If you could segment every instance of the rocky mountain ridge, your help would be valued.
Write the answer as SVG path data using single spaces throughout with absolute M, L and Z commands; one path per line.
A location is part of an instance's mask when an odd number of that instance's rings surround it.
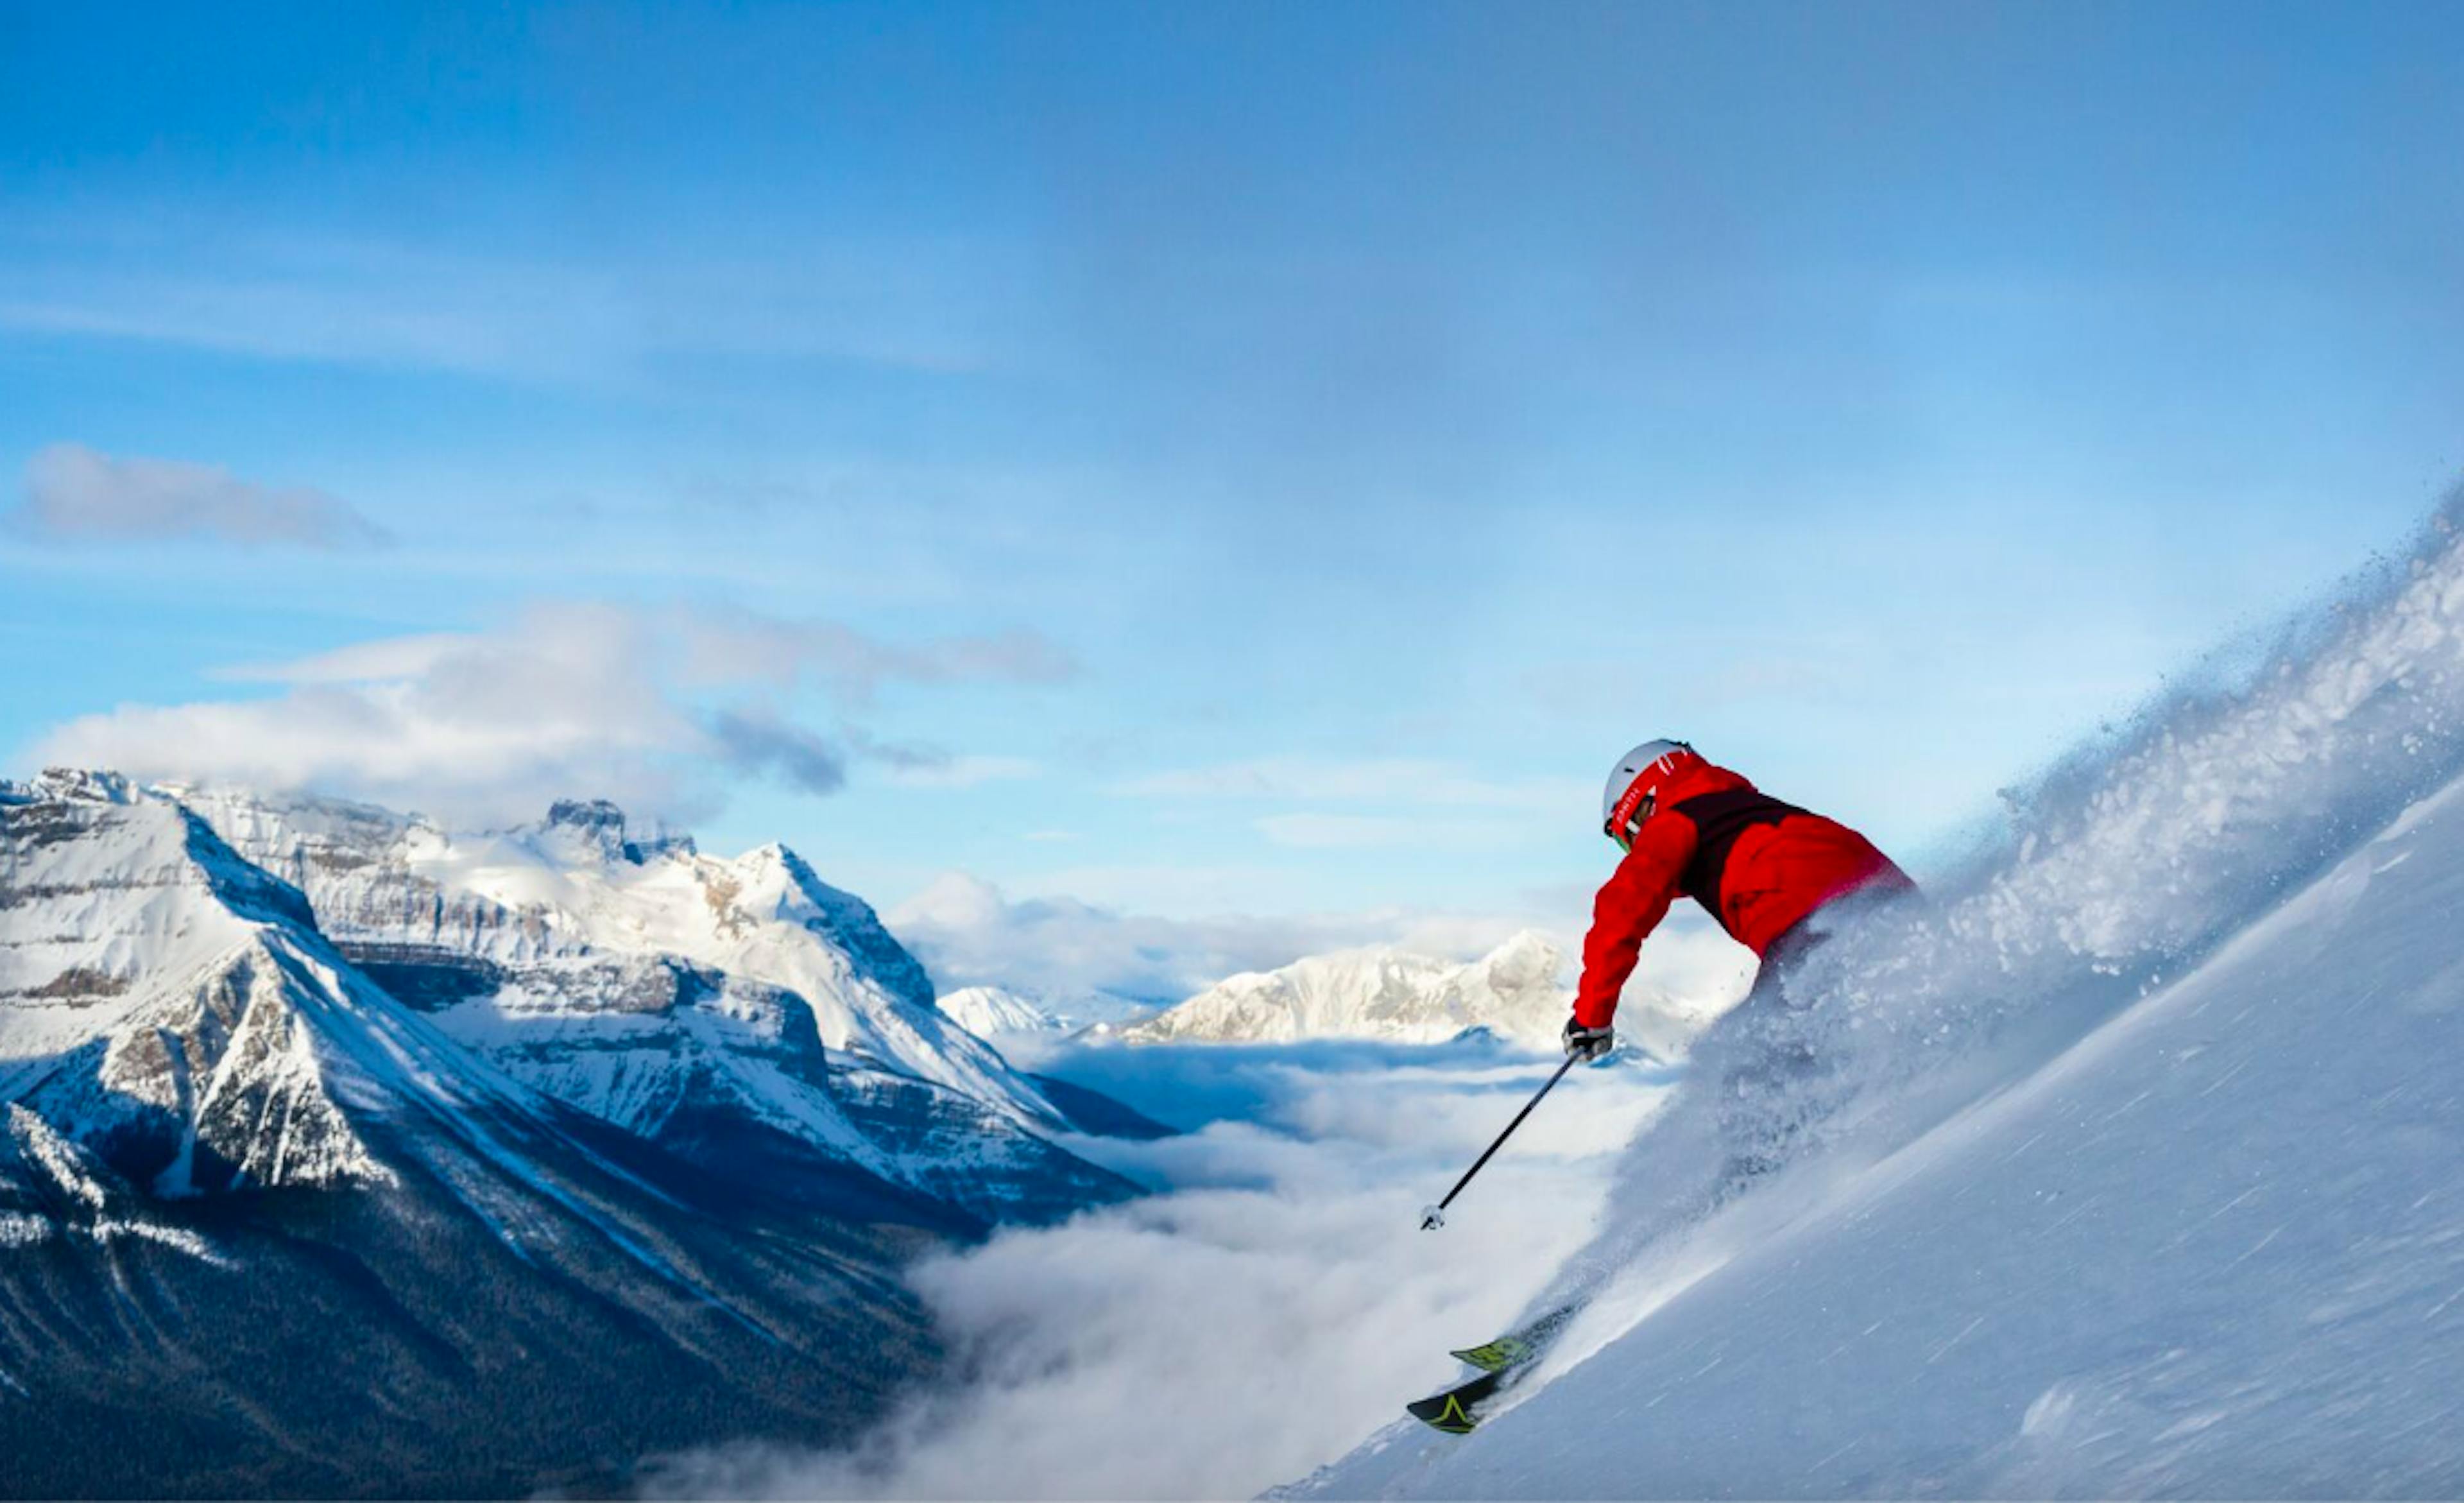
M 329 799 L 171 785 L 162 793 L 193 811 L 249 861 L 296 887 L 344 956 L 439 1028 L 534 1089 L 727 1174 L 750 1152 L 776 1169 L 803 1159 L 847 1163 L 989 1222 L 1041 1218 L 1129 1193 L 1129 1186 L 1050 1142 L 1074 1123 L 1037 1082 L 935 1007 L 931 981 L 861 899 L 825 884 L 795 851 L 771 844 L 733 859 L 711 856 L 673 832 L 633 836 L 622 812 L 606 802 L 560 801 L 540 824 L 478 834 L 452 833 L 423 818 Z

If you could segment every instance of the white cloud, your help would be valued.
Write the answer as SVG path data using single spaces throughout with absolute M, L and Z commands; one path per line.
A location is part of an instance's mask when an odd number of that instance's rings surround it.
M 739 610 L 699 610 L 671 616 L 671 627 L 681 650 L 681 669 L 698 681 L 717 683 L 764 680 L 786 686 L 811 678 L 850 702 L 867 702 L 883 683 L 894 681 L 928 684 L 996 680 L 1028 683 L 1059 683 L 1076 674 L 1076 662 L 1051 639 L 1023 629 L 999 634 L 953 637 L 914 644 L 888 643 L 835 622 L 781 619 Z
M 1632 1068 L 1591 1071 L 1554 1094 L 1433 1234 L 1418 1230 L 1419 1208 L 1438 1196 L 1545 1075 L 1547 1064 L 1476 1049 L 1418 1050 L 1354 1047 L 1099 1050 L 1055 1068 L 1202 1131 L 1149 1144 L 1073 1141 L 1073 1145 L 1168 1193 L 1041 1230 L 1006 1232 L 979 1249 L 929 1261 L 913 1274 L 970 1381 L 921 1397 L 850 1449 L 825 1453 L 758 1446 L 665 1460 L 649 1469 L 653 1491 L 732 1496 L 1172 1498 L 1248 1496 L 1342 1454 L 1457 1369 L 1445 1350 L 1497 1335 L 1583 1238 L 1601 1199 L 1609 1161 L 1663 1096 L 1667 1077 Z
M 231 665 L 210 670 L 206 676 L 218 681 L 289 684 L 293 685 L 352 683 L 417 677 L 429 672 L 441 658 L 478 646 L 480 639 L 467 633 L 429 633 L 380 639 L 290 660 L 270 663 Z
M 642 812 L 679 818 L 709 807 L 729 780 L 764 775 L 817 795 L 842 786 L 851 762 L 873 760 L 913 776 L 985 777 L 1008 770 L 1009 763 L 909 747 L 892 756 L 853 726 L 827 737 L 783 716 L 757 691 L 815 678 L 860 696 L 886 678 L 1036 677 L 1059 653 L 1035 652 L 1030 638 L 965 639 L 910 647 L 876 644 L 836 624 L 566 603 L 538 605 L 493 630 L 385 638 L 287 662 L 229 668 L 218 677 L 283 686 L 275 697 L 162 706 L 128 705 L 60 725 L 36 747 L 47 763 L 116 768 L 141 777 L 327 789 L 479 824 L 531 817 L 554 798 L 575 793 L 612 798 Z M 733 657 L 725 644 L 753 644 Z
M 38 451 L 25 469 L 23 501 L 9 517 L 13 525 L 39 538 L 62 542 L 134 542 L 202 539 L 250 545 L 289 545 L 319 548 L 371 546 L 388 541 L 386 533 L 328 493 L 307 488 L 275 488 L 246 480 L 220 467 L 181 461 L 107 455 L 80 445 L 60 442 Z

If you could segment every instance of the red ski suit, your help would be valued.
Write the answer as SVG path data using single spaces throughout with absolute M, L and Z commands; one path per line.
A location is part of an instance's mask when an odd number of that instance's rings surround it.
M 1643 941 L 1680 895 L 1692 896 L 1736 939 L 1761 957 L 1798 922 L 1826 903 L 1878 883 L 1913 888 L 1905 874 L 1868 840 L 1843 825 L 1761 794 L 1745 777 L 1710 763 L 1689 750 L 1680 753 L 1653 794 L 1653 811 L 1637 831 L 1631 849 L 1597 895 L 1573 1014 L 1585 1028 L 1609 1027 Z

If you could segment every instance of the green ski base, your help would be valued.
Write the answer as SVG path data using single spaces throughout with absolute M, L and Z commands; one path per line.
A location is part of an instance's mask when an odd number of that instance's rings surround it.
M 1408 1404 L 1407 1412 L 1436 1429 L 1450 1434 L 1467 1434 L 1479 1424 L 1476 1409 L 1479 1404 L 1494 1395 L 1503 1384 L 1505 1376 L 1499 1372 L 1486 1372 L 1463 1384 Z

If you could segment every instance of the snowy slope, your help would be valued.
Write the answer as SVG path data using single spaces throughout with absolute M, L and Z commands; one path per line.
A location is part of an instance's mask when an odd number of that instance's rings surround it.
M 1632 1331 L 1462 1444 L 1408 1436 L 1319 1480 L 1327 1493 L 1486 1497 L 1942 1495 L 2453 1496 L 2464 1485 L 2464 1444 L 2453 1409 L 2464 1387 L 2464 786 L 2435 798 L 2189 978 L 2134 1007 L 2023 1082 L 1844 1183 L 1791 1188 L 1814 1201 L 1794 1226 L 1722 1261 L 1716 1231 L 1622 1293 L 1628 1312 L 1698 1276 Z
M 752 1153 L 806 1152 L 896 1181 L 992 1221 L 1050 1216 L 1127 1193 L 1129 1186 L 1049 1141 L 1071 1125 L 1036 1082 L 935 1007 L 929 979 L 862 901 L 823 882 L 796 853 L 774 844 L 730 860 L 702 854 L 684 837 L 631 838 L 621 811 L 604 803 L 560 802 L 541 824 L 500 832 L 455 836 L 422 819 L 336 800 L 176 786 L 164 791 L 201 815 L 247 857 L 301 889 L 322 927 L 355 963 L 527 1086 L 727 1170 Z
M 2126 734 L 2081 750 L 2020 802 L 2014 844 L 1939 890 L 1939 902 L 1845 938 L 1823 953 L 1818 1005 L 1774 1030 L 1723 1025 L 1697 1053 L 1698 1077 L 1629 1154 L 1598 1237 L 1566 1279 L 1604 1293 L 1517 1402 L 1464 1442 L 1397 1426 L 1295 1491 L 1330 1495 L 2455 1495 L 2464 1483 L 2453 1402 L 2464 1377 L 2464 564 L 2445 517 L 2413 553 L 2289 630 L 2267 656 L 2153 705 Z M 1755 1112 L 1716 1103 L 1717 1064 L 1775 1038 L 1809 1047 L 1824 1067 Z M 1702 1198 L 1727 1142 L 1810 1115 L 1815 1126 L 1782 1141 L 1791 1164 L 1724 1204 Z
M 1553 1048 L 1571 1006 L 1566 957 L 1554 941 L 1527 929 L 1472 963 L 1461 963 L 1387 947 L 1309 957 L 1273 971 L 1239 974 L 1119 1034 L 1130 1043 L 1282 1043 L 1309 1039 L 1372 1039 L 1402 1043 L 1438 1043 L 1472 1028 L 1485 1028 L 1529 1047 Z M 1673 1055 L 1742 990 L 1742 976 L 1735 985 L 1711 985 L 1699 997 L 1676 998 L 1642 981 L 1630 987 L 1620 1016 L 1620 1031 L 1654 1054 Z
M 300 896 L 244 863 L 187 810 L 140 797 L 116 780 L 90 778 L 41 785 L 0 812 L 0 887 L 11 900 L 0 939 L 0 1099 L 20 1100 L 75 1140 L 150 1169 L 154 1192 L 173 1196 L 239 1182 L 268 1185 L 389 1180 L 343 1111 L 395 1112 L 431 1088 L 443 1041 L 369 996 L 316 934 Z

